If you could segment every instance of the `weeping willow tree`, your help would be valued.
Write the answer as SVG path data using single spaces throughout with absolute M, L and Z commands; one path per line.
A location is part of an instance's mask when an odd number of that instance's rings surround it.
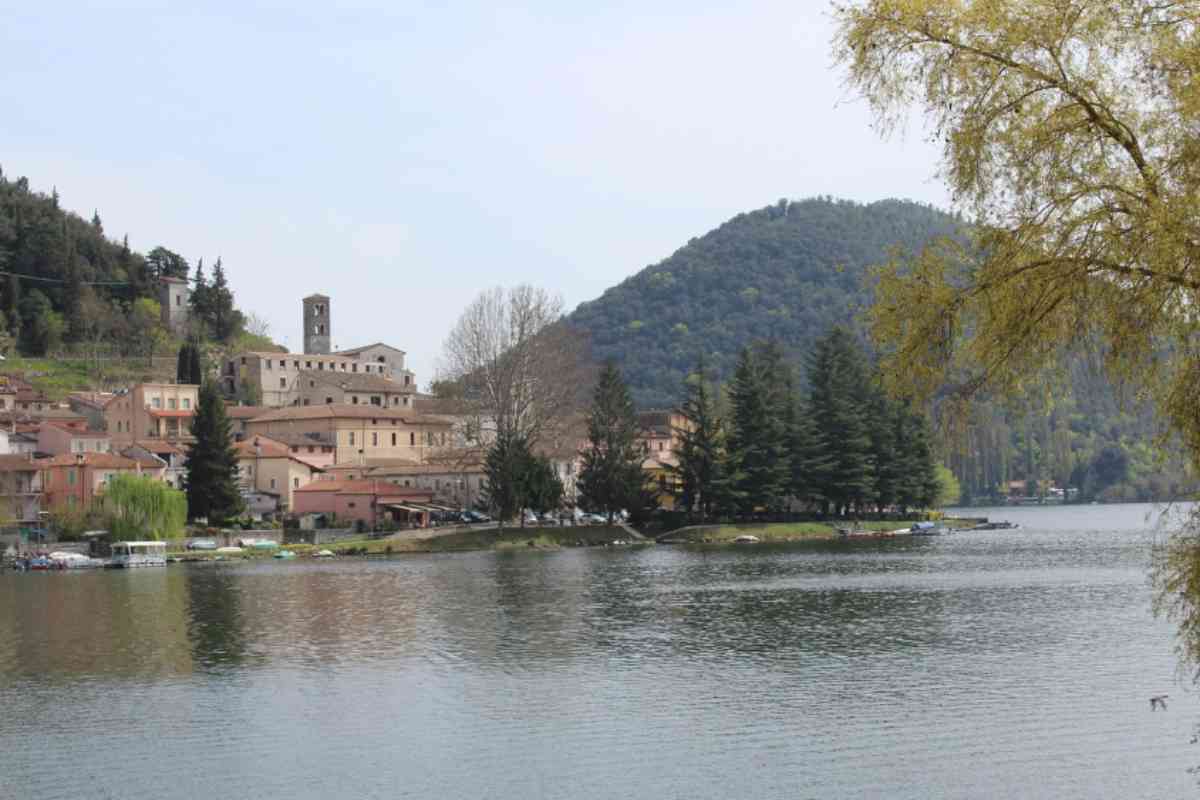
M 955 204 L 973 223 L 966 239 L 938 242 L 918 253 L 899 254 L 880 271 L 876 305 L 868 313 L 891 390 L 924 399 L 939 394 L 962 409 L 983 391 L 1018 396 L 1031 381 L 1062 370 L 1066 351 L 1084 341 L 1103 358 L 1109 374 L 1154 402 L 1171 429 L 1187 445 L 1194 468 L 1200 461 L 1200 134 L 1200 0 L 863 0 L 834 4 L 838 28 L 833 47 L 851 90 L 869 103 L 883 132 L 897 128 L 916 110 L 924 113 L 931 139 L 942 150 L 941 173 Z M 1192 519 L 1176 536 L 1159 559 L 1159 606 L 1182 622 L 1184 655 L 1200 665 L 1200 520 Z
M 104 509 L 108 516 L 110 530 L 114 540 L 162 540 L 179 538 L 183 533 L 187 515 L 187 501 L 184 493 L 148 476 L 123 474 L 112 478 L 104 493 Z

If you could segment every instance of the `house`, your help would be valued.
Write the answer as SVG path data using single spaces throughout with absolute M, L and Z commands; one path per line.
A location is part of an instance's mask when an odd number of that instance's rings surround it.
M 43 423 L 38 429 L 37 452 L 53 455 L 58 455 L 93 452 L 98 453 L 107 453 L 112 451 L 112 442 L 107 433 L 87 429 L 85 424 L 82 420 L 78 422 L 64 422 L 52 421 Z
M 297 405 L 341 404 L 366 405 L 389 408 L 412 408 L 413 389 L 383 376 L 367 374 L 342 374 L 331 372 L 302 370 L 297 377 Z
M 231 424 L 231 432 L 235 441 L 241 440 L 245 435 L 245 424 L 248 420 L 263 414 L 272 409 L 265 406 L 232 405 L 226 407 L 226 412 Z
M 238 460 L 240 484 L 245 492 L 270 493 L 279 498 L 279 510 L 286 511 L 293 507 L 293 492 L 315 480 L 324 470 L 291 454 L 289 446 L 262 435 L 253 435 L 234 445 Z
M 439 509 L 433 505 L 432 493 L 425 490 L 399 487 L 387 481 L 372 479 L 368 480 L 317 480 L 294 491 L 294 512 L 298 514 L 321 514 L 334 516 L 339 524 L 353 523 L 370 528 L 391 524 L 401 527 L 428 527 L 431 512 Z
M 104 415 L 104 411 L 108 404 L 119 396 L 117 394 L 104 392 L 73 392 L 66 397 L 69 409 L 85 418 L 89 429 L 100 431 L 105 429 L 106 423 Z
M 270 435 L 271 439 L 286 445 L 293 456 L 316 467 L 323 469 L 335 465 L 335 446 L 331 436 L 320 433 L 289 433 L 275 432 Z
M 104 486 L 115 476 L 121 474 L 143 474 L 162 479 L 163 466 L 156 461 L 138 460 L 110 453 L 91 453 L 60 455 L 34 460 L 42 476 L 43 505 L 46 510 L 73 509 L 87 508 L 95 499 L 103 494 Z
M 415 374 L 405 368 L 406 352 L 381 342 L 361 347 L 341 350 L 336 351 L 335 355 L 347 356 L 363 362 L 386 366 L 385 376 L 402 385 L 405 391 L 415 392 L 416 388 Z
M 199 386 L 191 384 L 144 383 L 135 385 L 129 392 L 108 403 L 105 409 L 106 429 L 116 447 L 130 446 L 141 439 L 162 439 L 170 441 L 185 441 L 191 439 L 191 423 L 198 401 Z
M 368 479 L 384 481 L 404 489 L 420 489 L 430 492 L 434 503 L 453 508 L 471 508 L 480 504 L 486 485 L 486 476 L 483 463 L 484 453 L 479 450 L 446 453 L 432 458 L 429 463 L 420 464 L 401 459 L 374 463 L 370 466 L 352 464 L 337 464 L 326 469 L 324 478 L 338 480 L 355 480 Z
M 234 354 L 220 366 L 221 387 L 228 397 L 251 403 L 274 407 L 301 405 L 306 398 L 311 406 L 322 402 L 354 404 L 356 395 L 359 402 L 369 404 L 375 396 L 378 405 L 412 408 L 411 394 L 416 391 L 415 374 L 405 368 L 405 351 L 382 343 L 333 352 L 330 345 L 333 335 L 330 297 L 320 294 L 313 294 L 302 299 L 303 353 L 256 351 Z M 334 392 L 318 389 L 314 376 L 302 376 L 301 372 L 343 377 L 368 376 L 374 380 L 343 387 L 334 386 Z
M 39 513 L 42 509 L 42 473 L 38 464 L 30 454 L 12 455 L 0 455 L 0 518 L 24 524 L 38 523 L 40 519 Z
M 265 435 L 291 444 L 298 435 L 317 437 L 317 440 L 331 443 L 334 449 L 334 463 L 357 463 L 367 465 L 379 459 L 402 459 L 415 463 L 425 463 L 430 457 L 443 451 L 448 445 L 451 423 L 439 417 L 418 414 L 412 411 L 382 408 L 368 405 L 330 404 L 276 409 L 246 422 L 246 436 Z
M 144 439 L 120 450 L 120 454 L 126 457 L 147 462 L 156 458 L 162 464 L 162 480 L 176 489 L 184 489 L 187 472 L 187 444 L 182 442 L 174 442 L 163 439 Z
M 676 498 L 682 490 L 681 478 L 676 470 L 679 464 L 678 455 L 680 444 L 679 432 L 688 424 L 686 418 L 676 411 L 652 410 L 638 413 L 639 436 L 638 441 L 644 455 L 642 467 L 649 485 L 656 488 L 659 506 L 669 510 L 674 508 Z
M 275 408 L 298 405 L 300 400 L 300 373 L 307 372 L 347 375 L 369 375 L 377 377 L 388 377 L 386 364 L 363 363 L 354 358 L 344 356 L 267 352 L 244 352 L 227 359 L 222 366 L 220 378 L 222 390 L 227 396 L 260 405 Z

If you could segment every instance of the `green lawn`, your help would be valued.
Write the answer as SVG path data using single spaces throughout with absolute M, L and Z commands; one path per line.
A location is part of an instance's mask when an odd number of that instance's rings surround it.
M 681 529 L 677 532 L 679 541 L 701 544 L 730 544 L 739 536 L 748 535 L 757 536 L 762 543 L 775 543 L 838 538 L 837 528 L 852 527 L 856 530 L 890 531 L 911 527 L 913 521 L 891 521 L 835 522 L 758 523 L 699 526 Z M 954 519 L 946 519 L 941 521 L 950 527 L 965 527 L 972 523 Z M 673 533 L 666 538 L 675 538 Z

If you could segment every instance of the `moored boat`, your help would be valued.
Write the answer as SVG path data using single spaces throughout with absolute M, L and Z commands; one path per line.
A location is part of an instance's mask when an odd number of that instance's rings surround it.
M 943 535 L 949 533 L 949 528 L 934 522 L 916 522 L 911 529 L 911 535 L 916 536 L 934 536 Z
M 129 542 L 116 542 L 112 544 L 109 566 L 115 568 L 154 567 L 166 566 L 166 543 L 161 541 L 131 541 Z

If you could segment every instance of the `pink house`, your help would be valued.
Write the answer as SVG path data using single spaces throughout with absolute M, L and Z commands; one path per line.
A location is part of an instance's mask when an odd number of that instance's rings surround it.
M 293 491 L 293 511 L 298 514 L 334 514 L 340 523 L 358 522 L 373 527 L 390 521 L 402 526 L 415 524 L 419 527 L 427 527 L 432 506 L 432 491 L 399 487 L 385 480 L 318 480 Z

